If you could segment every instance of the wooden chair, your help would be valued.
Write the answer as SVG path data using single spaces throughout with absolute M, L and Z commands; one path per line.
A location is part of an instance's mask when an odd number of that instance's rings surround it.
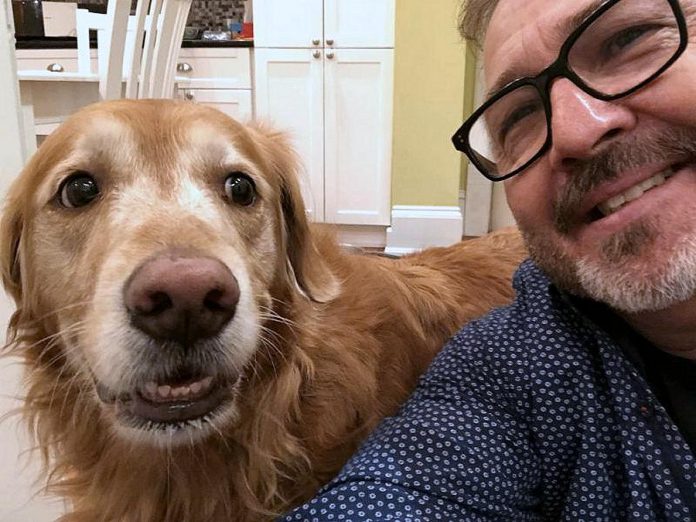
M 81 9 L 77 9 L 76 22 L 78 50 L 78 72 L 58 72 L 43 70 L 17 72 L 22 86 L 22 102 L 26 119 L 34 116 L 31 95 L 32 84 L 48 82 L 64 82 L 53 84 L 59 89 L 80 88 L 75 84 L 98 83 L 98 95 L 86 102 L 123 98 L 169 98 L 174 96 L 176 62 L 192 0 L 137 0 L 135 15 L 130 16 L 131 0 L 109 0 L 105 14 L 91 12 Z M 69 114 L 62 114 L 38 119 L 33 123 L 36 135 L 43 136 L 50 134 Z M 92 71 L 89 38 L 91 28 L 97 32 L 97 71 Z
M 91 29 L 97 30 L 98 50 L 98 71 L 101 99 L 132 98 L 167 98 L 173 95 L 176 61 L 183 36 L 186 21 L 192 0 L 138 0 L 134 17 L 130 15 L 130 0 L 109 0 L 106 14 L 92 13 L 83 9 L 77 9 L 76 27 L 78 42 L 78 71 L 92 74 L 89 44 L 89 33 Z M 126 90 L 122 92 L 122 79 L 118 72 L 122 70 L 126 83 Z

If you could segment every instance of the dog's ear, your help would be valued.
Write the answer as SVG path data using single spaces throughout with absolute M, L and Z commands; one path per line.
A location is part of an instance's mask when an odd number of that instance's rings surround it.
M 20 260 L 20 246 L 24 221 L 23 206 L 18 197 L 17 182 L 14 183 L 7 197 L 0 222 L 0 265 L 2 272 L 2 282 L 5 289 L 14 299 L 19 308 L 22 297 L 22 282 Z
M 282 133 L 265 128 L 257 123 L 254 129 L 263 135 L 265 145 L 262 149 L 268 163 L 279 181 L 280 195 L 280 206 L 288 275 L 296 284 L 302 293 L 314 302 L 327 302 L 335 298 L 339 290 L 339 283 L 323 256 L 319 252 L 311 233 L 298 180 L 300 162 L 286 136 Z

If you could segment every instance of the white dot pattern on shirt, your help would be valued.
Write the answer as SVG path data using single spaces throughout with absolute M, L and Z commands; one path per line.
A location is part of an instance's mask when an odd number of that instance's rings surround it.
M 489 521 L 493 520 L 672 521 L 696 520 L 695 461 L 680 433 L 639 376 L 608 337 L 595 329 L 549 288 L 548 280 L 532 262 L 524 263 L 515 277 L 516 303 L 464 328 L 448 343 L 419 384 L 417 390 L 396 417 L 385 420 L 341 472 L 316 498 L 285 517 L 284 521 L 373 520 L 418 521 L 441 520 Z

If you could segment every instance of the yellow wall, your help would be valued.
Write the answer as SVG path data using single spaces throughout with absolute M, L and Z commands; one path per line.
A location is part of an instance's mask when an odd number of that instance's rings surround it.
M 467 60 L 466 48 L 456 29 L 457 12 L 460 0 L 396 0 L 396 11 L 393 171 L 392 182 L 392 203 L 396 205 L 457 205 L 462 165 L 461 155 L 451 146 L 451 135 L 463 123 L 464 114 L 470 110 L 471 96 L 465 92 Z

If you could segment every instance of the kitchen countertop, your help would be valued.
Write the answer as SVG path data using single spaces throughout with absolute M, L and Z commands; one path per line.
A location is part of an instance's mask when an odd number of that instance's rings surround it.
M 15 47 L 17 49 L 64 49 L 77 48 L 77 39 L 74 37 L 17 37 Z M 184 40 L 182 43 L 182 48 L 210 47 L 226 48 L 224 47 L 253 47 L 253 40 L 249 39 L 238 39 L 234 40 L 223 41 L 205 40 Z M 96 40 L 90 42 L 92 48 L 96 48 Z

